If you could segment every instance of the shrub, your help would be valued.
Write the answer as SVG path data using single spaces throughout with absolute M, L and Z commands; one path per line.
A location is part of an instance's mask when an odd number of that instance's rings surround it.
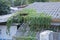
M 14 23 L 20 23 L 20 24 L 24 22 L 24 17 L 28 15 L 30 15 L 34 13 L 35 15 L 36 11 L 33 9 L 24 9 L 22 10 L 17 12 L 12 16 L 8 19 L 7 24 L 7 28 L 9 32 L 9 29 L 13 22 Z
M 26 8 L 22 10 L 20 10 L 20 11 L 16 13 L 17 15 L 17 13 L 21 15 L 28 14 L 26 15 L 35 14 L 37 13 L 35 9 L 31 8 L 30 9 Z
M 6 26 L 7 24 L 7 29 L 9 33 L 10 29 L 10 26 L 14 23 L 20 23 L 22 21 L 22 17 L 19 15 L 14 16 L 16 15 L 14 15 L 12 16 L 8 19 Z
M 34 37 L 19 37 L 21 38 L 16 38 L 16 40 L 36 40 L 36 38 Z
M 15 0 L 14 2 L 14 6 L 26 5 L 28 5 L 28 0 L 17 0 L 19 1 Z
M 22 11 L 20 11 L 15 14 L 16 15 L 16 17 L 14 16 L 12 18 L 13 21 L 17 19 L 17 21 L 16 21 L 17 23 L 27 23 L 29 26 L 31 30 L 31 31 L 39 31 L 43 29 L 49 29 L 50 28 L 50 24 L 51 24 L 51 16 L 46 16 L 46 14 L 43 13 L 40 13 L 39 14 L 36 12 L 36 10 L 33 9 L 23 9 Z M 8 19 L 7 25 L 10 27 L 11 22 L 10 24 Z M 15 18 L 15 19 L 14 18 Z M 18 21 L 18 22 L 17 21 Z M 12 23 L 13 23 L 13 22 Z M 9 25 L 8 25 L 9 24 Z
M 41 14 L 35 14 L 29 15 L 25 17 L 25 21 L 27 22 L 30 27 L 31 30 L 34 31 L 39 31 L 43 29 L 49 29 L 51 24 L 51 16 L 47 16 L 43 13 L 39 13 Z
M 6 1 L 4 1 L 0 0 L 0 15 L 10 14 L 10 9 Z

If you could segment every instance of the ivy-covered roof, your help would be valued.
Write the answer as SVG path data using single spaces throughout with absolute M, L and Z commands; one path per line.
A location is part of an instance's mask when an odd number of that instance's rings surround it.
M 53 17 L 51 18 L 56 18 L 60 19 L 60 2 L 36 2 L 32 4 L 31 4 L 25 8 L 32 8 L 37 9 L 35 10 L 39 13 L 45 13 L 51 16 Z

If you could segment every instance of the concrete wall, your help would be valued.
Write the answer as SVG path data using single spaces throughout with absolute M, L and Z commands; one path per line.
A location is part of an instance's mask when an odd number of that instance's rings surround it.
M 53 35 L 54 40 L 60 40 L 60 33 L 58 32 L 54 32 Z
M 40 33 L 40 40 L 53 40 L 53 32 L 48 30 L 45 31 Z
M 12 36 L 14 36 L 17 30 L 17 27 L 15 26 L 11 26 L 10 30 L 10 34 L 12 35 L 8 35 L 6 32 L 7 28 L 8 27 L 4 25 L 0 25 L 0 39 L 12 39 Z
M 46 31 L 40 33 L 40 40 L 60 40 L 60 32 L 55 32 L 46 30 Z

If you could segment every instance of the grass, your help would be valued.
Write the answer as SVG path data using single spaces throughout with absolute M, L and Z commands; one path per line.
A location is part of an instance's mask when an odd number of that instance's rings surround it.
M 23 37 L 13 37 L 17 40 L 36 40 L 36 37 L 26 36 L 28 37 L 25 36 L 21 36 Z

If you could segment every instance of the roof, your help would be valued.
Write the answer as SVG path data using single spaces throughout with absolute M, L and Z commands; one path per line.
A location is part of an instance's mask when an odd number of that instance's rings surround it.
M 6 14 L 8 15 L 4 15 L 0 16 L 0 23 L 5 22 L 10 18 L 8 17 L 10 17 L 14 14 Z
M 13 13 L 16 13 L 18 11 L 23 9 L 24 8 L 19 8 L 19 9 L 16 7 L 10 7 L 11 11 L 11 14 L 3 15 L 0 16 L 0 23 L 2 23 L 7 22 L 7 21 L 9 18 L 10 17 L 13 15 L 15 14 Z
M 51 16 L 52 16 L 52 18 L 60 19 L 60 2 L 36 2 L 32 4 L 31 4 L 25 8 L 32 8 L 37 9 L 35 10 L 39 13 L 45 13 Z
M 11 14 L 1 15 L 0 16 L 0 23 L 4 23 L 7 22 L 7 21 L 9 18 L 10 17 L 19 9 L 11 7 L 10 6 L 11 12 Z
M 11 13 L 16 13 L 18 11 L 24 9 L 22 8 L 14 7 L 10 7 L 11 11 Z

